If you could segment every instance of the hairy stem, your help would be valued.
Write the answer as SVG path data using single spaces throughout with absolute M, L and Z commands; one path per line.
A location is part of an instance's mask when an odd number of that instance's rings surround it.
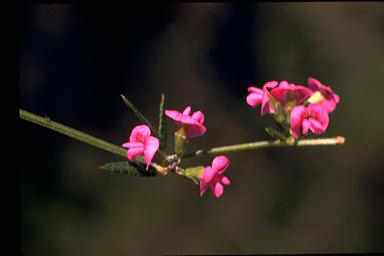
M 127 150 L 124 148 L 110 143 L 97 138 L 64 125 L 53 121 L 48 118 L 45 118 L 21 109 L 19 111 L 20 118 L 25 120 L 42 126 L 55 131 L 83 142 L 99 148 L 115 154 L 123 157 L 127 157 Z
M 182 158 L 196 157 L 210 154 L 213 155 L 237 151 L 242 151 L 265 148 L 276 147 L 314 146 L 323 145 L 331 145 L 344 144 L 345 138 L 341 136 L 336 136 L 338 137 L 319 139 L 306 139 L 300 140 L 295 144 L 290 144 L 280 140 L 272 141 L 263 141 L 240 144 L 227 146 L 217 147 L 205 150 L 203 149 L 188 153 L 183 154 Z M 127 151 L 125 148 L 115 145 L 69 127 L 59 123 L 21 109 L 19 111 L 20 118 L 58 132 L 83 142 L 107 151 L 123 157 L 127 157 Z M 161 152 L 162 157 L 169 159 L 173 158 L 177 155 L 166 156 L 164 152 Z
M 319 139 L 306 139 L 300 140 L 295 144 L 290 144 L 280 140 L 272 141 L 263 141 L 247 143 L 227 146 L 217 147 L 205 150 L 204 149 L 198 150 L 194 152 L 186 153 L 181 158 L 196 157 L 201 156 L 209 154 L 214 155 L 231 152 L 238 151 L 242 151 L 258 149 L 276 147 L 281 147 L 310 146 L 327 145 L 331 145 L 344 144 L 345 138 L 341 136 L 336 136 L 338 137 Z

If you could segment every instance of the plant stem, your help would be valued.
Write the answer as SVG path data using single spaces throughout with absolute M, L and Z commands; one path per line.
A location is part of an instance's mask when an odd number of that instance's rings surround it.
M 110 143 L 97 138 L 64 125 L 53 121 L 48 118 L 44 118 L 40 116 L 21 109 L 19 109 L 20 118 L 25 120 L 42 126 L 55 131 L 83 142 L 99 148 L 115 154 L 123 157 L 127 157 L 127 150 L 124 148 Z
M 181 158 L 196 157 L 201 156 L 209 154 L 214 155 L 236 151 L 243 151 L 257 149 L 275 147 L 281 147 L 310 146 L 327 145 L 331 145 L 344 144 L 345 138 L 341 136 L 336 136 L 338 137 L 319 139 L 306 139 L 300 140 L 295 144 L 289 144 L 285 142 L 280 140 L 272 141 L 263 141 L 247 143 L 227 146 L 217 147 L 205 150 L 204 149 L 198 150 L 194 152 L 186 153 Z
M 203 149 L 188 153 L 183 154 L 182 158 L 196 157 L 209 154 L 214 155 L 236 151 L 243 151 L 257 149 L 274 147 L 307 146 L 330 145 L 344 144 L 345 138 L 341 136 L 336 136 L 338 137 L 319 139 L 306 139 L 300 140 L 295 144 L 290 144 L 280 140 L 272 141 L 263 141 L 240 144 L 227 146 L 217 147 L 205 150 Z M 59 123 L 21 109 L 19 109 L 20 118 L 58 132 L 83 142 L 107 151 L 123 157 L 127 157 L 127 150 L 124 148 L 110 143 Z M 166 156 L 164 152 L 161 152 L 163 157 L 169 159 L 176 156 L 174 155 Z

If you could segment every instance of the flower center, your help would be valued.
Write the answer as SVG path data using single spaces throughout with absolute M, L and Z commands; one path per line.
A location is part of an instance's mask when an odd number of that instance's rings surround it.
M 318 116 L 317 112 L 313 111 L 315 110 L 310 109 L 305 116 L 306 119 L 312 118 L 317 119 Z
M 144 136 L 143 135 L 139 133 L 139 134 L 136 135 L 136 139 L 141 142 L 144 143 Z
M 285 94 L 285 98 L 286 102 L 289 101 L 296 99 L 296 95 L 295 91 L 291 90 L 287 90 Z

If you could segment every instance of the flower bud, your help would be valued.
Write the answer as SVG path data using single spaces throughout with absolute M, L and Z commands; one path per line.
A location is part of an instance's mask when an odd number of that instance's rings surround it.
M 186 135 L 185 127 L 181 127 L 176 133 L 175 131 L 175 152 L 179 158 L 183 154 L 185 146 L 188 142 Z
M 195 182 L 199 182 L 202 179 L 204 170 L 204 166 L 193 166 L 195 167 L 190 167 L 185 169 L 184 172 L 185 177 L 186 177 L 195 181 Z

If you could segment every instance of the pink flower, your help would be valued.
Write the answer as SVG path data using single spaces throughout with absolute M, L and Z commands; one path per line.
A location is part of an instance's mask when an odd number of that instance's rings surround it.
M 159 147 L 159 141 L 156 137 L 150 136 L 151 132 L 149 127 L 145 125 L 139 125 L 134 128 L 131 133 L 129 142 L 123 144 L 122 146 L 128 149 L 127 156 L 129 160 L 133 160 L 140 155 L 144 155 L 145 160 L 147 165 L 146 167 L 147 171 L 150 163 Z
M 272 89 L 270 93 L 276 100 L 280 102 L 283 107 L 289 102 L 294 101 L 295 101 L 295 105 L 299 105 L 303 102 L 313 94 L 313 91 L 305 87 L 300 85 L 296 85 L 292 83 L 288 83 L 287 81 L 284 81 L 280 82 L 278 87 Z
M 263 87 L 263 90 L 255 87 L 249 87 L 248 90 L 250 93 L 246 99 L 247 103 L 253 107 L 255 107 L 262 103 L 261 114 L 264 115 L 270 113 L 275 113 L 275 109 L 270 102 L 268 95 L 268 89 L 270 89 L 269 93 L 284 107 L 289 102 L 295 101 L 295 105 L 301 104 L 303 102 L 314 92 L 306 87 L 300 85 L 296 85 L 292 83 L 288 83 L 287 81 L 282 81 L 279 83 L 275 81 L 271 81 L 266 83 Z
M 165 114 L 176 122 L 177 126 L 182 127 L 185 129 L 187 139 L 197 137 L 202 135 L 206 132 L 206 128 L 203 124 L 204 120 L 204 114 L 200 111 L 194 112 L 191 117 L 190 115 L 191 107 L 189 106 L 184 109 L 183 113 L 182 113 L 175 110 L 165 110 Z
M 323 133 L 327 129 L 329 121 L 328 113 L 321 105 L 315 104 L 311 104 L 306 107 L 301 105 L 294 107 L 291 112 L 290 117 L 291 133 L 295 139 L 298 139 L 301 134 L 307 135 L 309 128 L 313 133 L 318 134 Z
M 324 98 L 324 100 L 323 100 L 318 103 L 315 103 L 320 105 L 329 113 L 334 111 L 338 102 L 340 101 L 340 97 L 335 93 L 333 91 L 329 86 L 326 86 L 314 78 L 310 77 L 308 79 L 308 87 L 315 92 L 316 91 L 320 91 Z
M 254 108 L 258 106 L 260 104 L 262 105 L 261 110 L 261 115 L 264 115 L 270 113 L 274 113 L 274 111 L 273 107 L 269 102 L 269 98 L 266 92 L 268 88 L 269 89 L 276 87 L 279 83 L 275 81 L 271 81 L 269 82 L 268 82 L 263 85 L 263 89 L 261 89 L 254 87 L 249 87 L 248 90 L 251 93 L 247 96 L 246 101 L 250 106 Z
M 224 190 L 223 184 L 228 185 L 230 184 L 230 180 L 225 176 L 223 174 L 229 165 L 229 159 L 224 156 L 216 156 L 212 162 L 212 166 L 208 166 L 204 169 L 202 177 L 200 181 L 200 195 L 201 197 L 210 186 L 217 199 L 223 194 Z

